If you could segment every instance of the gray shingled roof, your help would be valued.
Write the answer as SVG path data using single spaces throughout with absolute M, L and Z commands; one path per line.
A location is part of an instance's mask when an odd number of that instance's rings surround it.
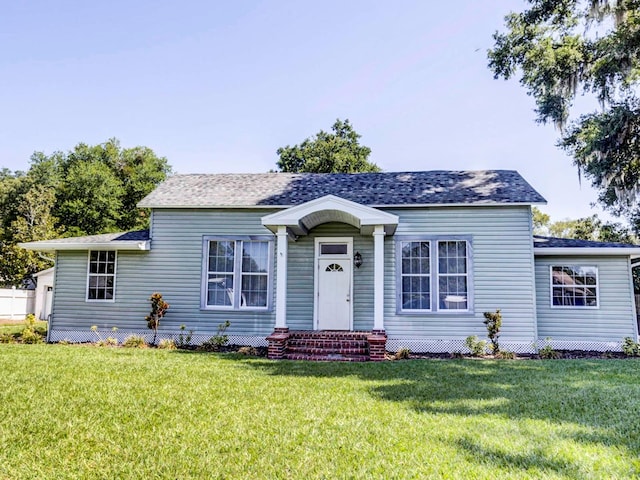
M 633 248 L 638 249 L 640 245 L 622 243 L 610 242 L 589 241 L 585 240 L 562 238 L 533 235 L 534 247 L 537 248 L 622 248 Z
M 546 203 L 545 199 L 526 182 L 517 171 L 501 170 L 481 171 L 441 171 L 340 174 L 301 174 L 279 173 L 247 174 L 189 174 L 172 176 L 139 202 L 138 207 L 200 207 L 295 206 L 328 195 L 333 195 L 368 206 L 401 206 L 448 204 L 463 204 Z

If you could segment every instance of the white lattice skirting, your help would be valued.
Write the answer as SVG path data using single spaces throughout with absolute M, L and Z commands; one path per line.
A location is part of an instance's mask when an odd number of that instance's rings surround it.
M 130 335 L 135 335 L 142 336 L 147 342 L 151 342 L 153 338 L 153 334 L 148 330 L 119 330 L 115 332 L 108 329 L 95 331 L 87 330 L 51 330 L 49 336 L 49 341 L 54 342 L 67 341 L 73 343 L 78 343 L 95 342 L 109 337 L 116 338 L 120 344 Z M 262 336 L 238 335 L 227 335 L 229 339 L 228 345 L 237 345 L 258 347 L 267 346 L 266 335 Z M 185 339 L 187 333 L 178 331 L 176 332 L 159 332 L 156 341 L 158 342 L 163 339 L 170 339 L 177 341 L 181 333 Z M 198 345 L 210 339 L 213 335 L 203 335 L 193 334 L 190 341 L 190 345 Z
M 538 349 L 550 344 L 553 349 L 560 350 L 605 351 L 621 351 L 622 342 L 575 341 L 573 340 L 552 340 L 548 342 L 543 339 L 539 339 L 535 342 L 519 342 L 500 340 L 500 349 L 522 354 L 526 353 L 531 354 L 536 353 Z M 387 340 L 386 350 L 394 352 L 405 347 L 416 353 L 450 353 L 454 352 L 469 353 L 469 349 L 466 347 L 464 339 L 443 339 L 421 338 L 403 338 L 389 337 Z
M 571 340 L 551 340 L 539 339 L 535 342 L 524 342 L 500 341 L 501 348 L 516 353 L 536 353 L 537 349 L 541 348 L 548 344 L 556 350 L 611 351 L 621 351 L 622 342 L 575 341 Z M 413 337 L 409 338 L 391 337 L 387 339 L 386 350 L 393 352 L 405 347 L 416 353 L 451 353 L 455 352 L 470 353 L 463 339 L 438 339 Z M 152 341 L 153 335 L 149 330 L 119 330 L 115 332 L 108 329 L 95 331 L 87 330 L 56 330 L 50 331 L 49 341 L 54 342 L 66 341 L 74 343 L 80 343 L 93 342 L 110 337 L 116 338 L 120 344 L 130 335 L 138 335 L 144 337 L 147 342 Z M 237 345 L 259 347 L 267 347 L 266 335 L 229 335 L 229 345 Z M 185 332 L 159 332 L 156 340 L 169 339 L 178 340 L 181 333 L 186 338 Z M 190 341 L 190 345 L 198 345 L 210 339 L 212 335 L 203 335 L 193 334 Z

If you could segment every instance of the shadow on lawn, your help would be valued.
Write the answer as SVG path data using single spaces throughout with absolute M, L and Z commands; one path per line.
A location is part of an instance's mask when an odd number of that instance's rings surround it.
M 355 377 L 367 383 L 366 387 L 373 397 L 386 401 L 402 403 L 418 412 L 464 416 L 491 415 L 512 419 L 546 420 L 553 429 L 567 425 L 566 434 L 562 429 L 555 435 L 587 445 L 617 446 L 628 452 L 630 458 L 640 457 L 640 399 L 640 363 L 634 360 L 578 361 L 480 361 L 470 360 L 389 362 L 356 364 L 250 360 L 243 363 L 249 368 L 256 368 L 269 375 L 326 378 Z M 472 459 L 482 459 L 500 467 L 507 466 L 525 471 L 535 468 L 570 476 L 580 475 L 580 464 L 550 456 L 533 444 L 529 452 L 506 452 L 482 445 L 474 439 L 462 437 L 456 445 Z M 630 476 L 640 475 L 640 461 L 630 466 Z

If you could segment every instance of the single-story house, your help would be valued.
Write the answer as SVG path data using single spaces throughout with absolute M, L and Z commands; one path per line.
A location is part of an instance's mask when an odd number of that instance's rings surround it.
M 268 347 L 271 358 L 312 358 L 328 345 L 336 348 L 329 359 L 362 354 L 377 360 L 403 346 L 417 352 L 464 352 L 466 336 L 486 337 L 483 312 L 501 310 L 503 317 L 501 347 L 516 352 L 532 352 L 549 337 L 554 348 L 594 350 L 619 350 L 624 337 L 638 338 L 630 259 L 640 256 L 640 246 L 537 237 L 533 237 L 531 207 L 547 201 L 514 170 L 337 174 L 192 174 L 171 176 L 137 205 L 151 210 L 150 230 L 24 243 L 23 248 L 55 252 L 55 286 L 48 341 L 92 341 L 91 325 L 108 331 L 117 326 L 119 335 L 149 333 L 144 319 L 150 308 L 148 297 L 158 291 L 171 306 L 159 329 L 160 336 L 176 336 L 183 324 L 195 343 L 209 339 L 226 320 L 231 324 L 227 331 L 231 343 Z

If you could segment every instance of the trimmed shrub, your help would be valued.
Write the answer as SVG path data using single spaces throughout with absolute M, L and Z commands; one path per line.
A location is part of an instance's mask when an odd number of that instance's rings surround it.
M 147 348 L 147 343 L 143 336 L 136 335 L 127 336 L 122 344 L 123 347 L 128 348 Z
M 486 351 L 487 342 L 484 340 L 479 340 L 477 336 L 473 335 L 474 336 L 468 336 L 465 340 L 465 344 L 468 348 L 470 350 L 470 354 L 475 357 L 479 357 L 485 355 Z

